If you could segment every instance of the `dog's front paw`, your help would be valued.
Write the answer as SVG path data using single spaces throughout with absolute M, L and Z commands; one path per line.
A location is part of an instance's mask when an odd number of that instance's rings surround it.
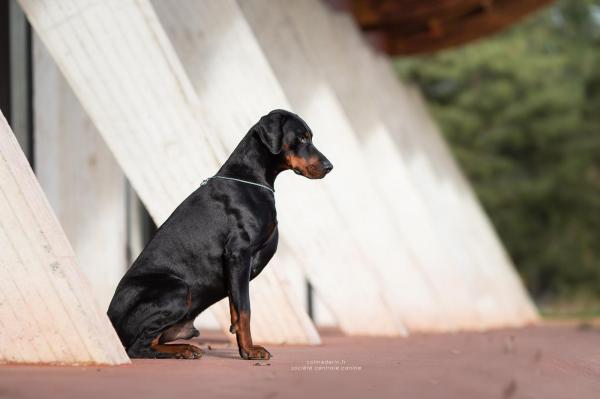
M 254 346 L 250 348 L 240 348 L 240 354 L 243 359 L 250 360 L 268 360 L 272 357 L 270 353 L 264 347 L 260 346 Z

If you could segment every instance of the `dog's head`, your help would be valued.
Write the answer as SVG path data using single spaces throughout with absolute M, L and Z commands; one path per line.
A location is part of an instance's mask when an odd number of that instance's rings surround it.
M 255 130 L 258 137 L 266 147 L 270 153 L 279 157 L 283 169 L 291 169 L 297 174 L 313 179 L 318 179 L 322 178 L 333 169 L 333 165 L 312 143 L 313 134 L 305 122 L 297 115 L 284 110 L 274 110 L 267 115 L 263 116 L 255 126 Z

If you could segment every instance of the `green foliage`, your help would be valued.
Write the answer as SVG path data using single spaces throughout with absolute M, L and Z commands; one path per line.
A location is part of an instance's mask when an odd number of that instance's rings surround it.
M 590 298 L 600 304 L 600 0 L 573 0 L 560 2 L 506 32 L 462 48 L 417 58 L 396 60 L 397 69 L 402 78 L 416 83 L 423 91 L 437 120 L 496 227 L 531 293 L 541 302 L 556 302 L 571 298 Z

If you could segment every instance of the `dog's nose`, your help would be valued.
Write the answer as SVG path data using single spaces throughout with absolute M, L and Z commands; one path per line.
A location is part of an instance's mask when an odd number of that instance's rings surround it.
M 333 165 L 327 160 L 323 162 L 323 169 L 324 169 L 326 173 L 328 173 L 333 169 Z

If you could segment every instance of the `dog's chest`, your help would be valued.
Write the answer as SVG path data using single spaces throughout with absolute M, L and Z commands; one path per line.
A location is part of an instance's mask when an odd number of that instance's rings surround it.
M 270 231 L 264 242 L 261 244 L 252 257 L 251 266 L 251 279 L 257 276 L 264 268 L 272 257 L 276 251 L 278 242 L 278 232 L 277 223 L 275 223 L 270 227 Z

